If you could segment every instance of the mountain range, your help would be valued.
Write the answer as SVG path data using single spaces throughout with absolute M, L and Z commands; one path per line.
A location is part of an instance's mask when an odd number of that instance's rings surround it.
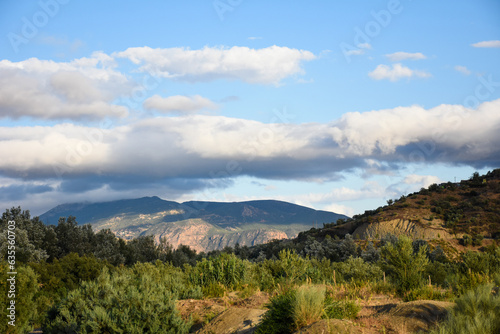
M 296 237 L 299 232 L 307 230 L 314 226 L 322 226 L 348 217 L 337 213 L 312 209 L 283 201 L 263 200 L 240 202 L 215 202 L 193 201 L 179 203 L 154 196 L 132 199 L 93 203 L 80 203 L 62 204 L 41 215 L 39 219 L 48 224 L 57 224 L 60 217 L 75 216 L 79 224 L 90 224 L 94 230 L 109 229 L 118 236 L 127 240 L 144 235 L 153 235 L 157 241 L 162 237 L 175 248 L 182 244 L 187 245 L 196 250 L 205 252 L 239 244 L 251 246 L 272 240 Z

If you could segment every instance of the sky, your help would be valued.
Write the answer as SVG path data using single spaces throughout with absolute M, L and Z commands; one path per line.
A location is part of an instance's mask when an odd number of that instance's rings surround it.
M 437 1 L 387 0 L 276 1 L 250 0 L 133 1 L 55 0 L 23 1 L 4 0 L 0 2 L 0 209 L 20 206 L 36 216 L 62 203 L 103 201 L 151 196 L 177 201 L 236 201 L 276 199 L 351 216 L 383 205 L 388 201 L 436 183 L 467 179 L 476 171 L 484 173 L 500 166 L 500 2 L 496 0 L 449 0 Z

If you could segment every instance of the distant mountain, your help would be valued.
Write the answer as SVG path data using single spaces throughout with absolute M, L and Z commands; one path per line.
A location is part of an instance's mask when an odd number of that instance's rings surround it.
M 193 201 L 181 203 L 163 200 L 157 196 L 97 203 L 76 203 L 60 205 L 41 215 L 40 219 L 48 224 L 56 224 L 60 217 L 75 216 L 79 224 L 91 224 L 95 230 L 108 228 L 122 238 L 129 239 L 142 235 L 154 235 L 157 240 L 162 237 L 175 247 L 181 244 L 188 245 L 198 251 L 207 251 L 221 249 L 227 246 L 233 246 L 237 243 L 250 246 L 275 239 L 292 238 L 302 231 L 308 230 L 314 225 L 321 226 L 325 223 L 336 222 L 339 218 L 346 219 L 347 216 L 330 212 L 317 210 L 281 201 L 265 200 L 227 203 L 223 202 L 213 202 Z

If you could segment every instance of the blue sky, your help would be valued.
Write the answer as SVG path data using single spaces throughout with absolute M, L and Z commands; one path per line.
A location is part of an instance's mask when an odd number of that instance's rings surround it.
M 228 0 L 206 1 L 105 1 L 45 0 L 0 2 L 0 202 L 4 208 L 20 205 L 38 215 L 63 202 L 98 201 L 156 195 L 169 200 L 206 200 L 235 201 L 257 199 L 278 199 L 351 215 L 381 206 L 387 201 L 433 183 L 467 178 L 476 170 L 483 172 L 500 166 L 500 104 L 500 2 L 496 1 L 263 1 Z

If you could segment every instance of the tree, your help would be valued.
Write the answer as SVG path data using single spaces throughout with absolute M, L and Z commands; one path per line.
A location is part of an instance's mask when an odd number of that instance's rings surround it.
M 0 306 L 2 310 L 2 321 L 0 321 L 0 332 L 5 333 L 26 333 L 33 329 L 32 324 L 36 316 L 36 310 L 34 297 L 39 287 L 36 274 L 29 266 L 22 265 L 16 266 L 17 275 L 15 275 L 15 298 L 9 298 L 10 282 L 6 279 L 11 279 L 13 275 L 8 275 L 9 269 L 8 263 L 4 261 L 0 261 Z M 15 327 L 9 325 L 8 321 L 13 320 L 6 317 L 11 313 L 8 309 L 11 300 L 15 300 Z
M 423 278 L 423 274 L 429 262 L 427 255 L 427 246 L 423 244 L 415 254 L 411 238 L 401 236 L 395 244 L 389 243 L 382 247 L 381 252 L 382 269 L 388 272 L 395 280 L 398 285 L 398 291 L 403 293 L 407 291 L 418 287 L 422 285 Z
M 121 264 L 125 263 L 125 257 L 120 251 L 120 245 L 118 239 L 110 229 L 104 229 L 95 234 L 93 249 L 93 253 L 96 258 L 107 261 L 115 266 Z
M 379 260 L 380 256 L 380 251 L 375 248 L 372 241 L 370 241 L 367 246 L 365 250 L 361 252 L 361 258 L 366 262 L 371 263 L 375 263 Z
M 143 266 L 140 270 L 128 269 L 111 275 L 106 268 L 95 281 L 82 283 L 80 288 L 69 293 L 67 298 L 50 310 L 43 326 L 43 333 L 129 333 L 133 334 L 146 333 L 187 333 L 191 325 L 183 321 L 175 305 L 176 298 L 162 280 L 162 276 L 152 267 Z

